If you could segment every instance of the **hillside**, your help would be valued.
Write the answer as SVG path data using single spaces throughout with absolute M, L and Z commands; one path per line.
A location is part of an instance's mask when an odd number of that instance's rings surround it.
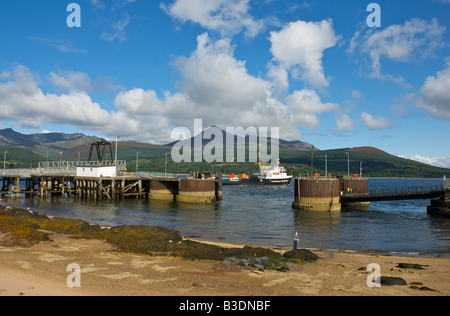
M 349 153 L 350 166 L 349 175 L 360 174 L 361 161 L 362 163 L 362 175 L 366 177 L 389 177 L 434 178 L 441 178 L 445 175 L 450 173 L 450 169 L 441 168 L 398 157 L 387 153 L 379 149 L 371 147 L 359 147 L 355 148 L 348 148 L 319 151 L 314 151 L 314 173 L 325 174 L 325 162 L 327 159 L 327 164 L 328 174 L 337 175 L 347 175 L 348 170 L 347 153 Z M 280 154 L 282 161 L 295 175 L 311 173 L 311 152 L 292 152 L 282 151 Z
M 359 174 L 362 161 L 362 175 L 368 177 L 406 177 L 441 178 L 445 175 L 450 175 L 450 169 L 440 168 L 395 156 L 373 147 L 363 147 L 326 150 L 314 150 L 314 167 L 311 169 L 312 145 L 301 141 L 288 141 L 280 140 L 280 160 L 290 173 L 297 176 L 315 173 L 325 174 L 325 156 L 327 156 L 328 168 L 328 174 L 337 175 L 347 175 L 347 151 L 350 156 L 350 175 Z M 0 154 L 8 151 L 6 163 L 6 168 L 27 168 L 31 166 L 36 167 L 39 161 L 52 160 L 60 160 L 62 151 L 62 159 L 70 161 L 87 160 L 91 143 L 102 139 L 94 136 L 87 136 L 83 134 L 70 134 L 54 133 L 25 135 L 10 129 L 0 130 Z M 220 171 L 226 174 L 233 173 L 252 173 L 258 171 L 258 163 L 183 163 L 177 164 L 172 161 L 170 155 L 173 144 L 157 145 L 127 141 L 118 141 L 118 159 L 127 161 L 128 171 L 133 172 L 137 169 L 141 171 L 162 172 L 166 169 L 166 153 L 167 155 L 167 172 L 172 173 L 188 173 L 193 170 L 200 171 Z M 115 145 L 113 141 L 112 145 L 113 155 Z M 224 142 L 227 135 L 223 132 Z M 209 141 L 204 141 L 202 145 L 206 145 Z M 137 156 L 139 160 L 139 166 L 137 166 Z M 107 159 L 112 159 L 108 153 Z
M 65 152 L 77 146 L 82 146 L 102 139 L 94 136 L 87 136 L 80 133 L 72 134 L 56 133 L 24 134 L 15 131 L 9 128 L 7 129 L 0 130 L 0 147 L 13 147 L 25 149 L 34 153 L 37 155 L 50 160 L 58 160 L 60 157 L 60 152 L 63 152 L 63 158 L 67 160 L 64 156 Z

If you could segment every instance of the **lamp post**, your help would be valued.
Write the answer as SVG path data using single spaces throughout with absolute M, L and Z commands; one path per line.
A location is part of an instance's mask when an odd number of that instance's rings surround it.
M 165 177 L 167 177 L 167 159 L 168 151 L 165 155 Z
M 362 178 L 362 171 L 363 167 L 361 166 L 363 166 L 363 162 L 360 162 L 360 178 Z
M 136 155 L 136 173 L 138 173 L 139 163 L 139 153 L 140 153 L 142 152 L 137 152 Z
M 327 180 L 327 155 L 325 155 L 325 177 Z
M 5 171 L 6 167 L 6 159 L 7 151 L 5 151 L 4 154 L 4 164 L 3 168 Z
M 349 175 L 349 154 L 350 153 L 346 152 L 348 163 L 348 175 L 347 180 L 351 179 L 350 178 Z

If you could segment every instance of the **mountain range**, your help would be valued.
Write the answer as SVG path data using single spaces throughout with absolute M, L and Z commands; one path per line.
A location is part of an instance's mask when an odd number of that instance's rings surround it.
M 322 151 L 307 142 L 279 140 L 280 146 L 280 159 L 283 165 L 295 176 L 313 173 L 325 174 L 325 163 L 329 174 L 339 175 L 359 173 L 362 165 L 364 176 L 379 177 L 417 177 L 442 178 L 445 174 L 450 175 L 450 169 L 440 168 L 395 156 L 373 147 L 342 148 Z M 56 133 L 23 134 L 8 128 L 0 131 L 0 154 L 6 152 L 5 168 L 27 168 L 31 166 L 36 167 L 39 161 L 64 159 L 68 161 L 87 160 L 91 144 L 105 139 L 94 136 L 89 136 L 79 133 L 72 134 Z M 131 141 L 118 141 L 118 159 L 127 161 L 129 171 L 163 171 L 166 167 L 166 154 L 170 152 L 174 143 L 163 145 L 148 144 Z M 221 171 L 225 173 L 242 172 L 250 173 L 257 170 L 258 165 L 253 163 L 190 163 L 184 162 L 176 164 L 169 159 L 167 163 L 168 172 L 175 173 L 187 173 L 192 170 L 201 171 Z M 222 131 L 223 146 L 225 146 L 226 137 L 234 137 Z M 204 146 L 211 141 L 202 137 Z M 238 138 L 234 136 L 235 144 L 239 143 Z M 350 158 L 350 170 L 348 170 L 348 158 Z M 191 138 L 192 147 L 195 141 Z M 244 138 L 248 142 L 248 135 Z M 107 155 L 106 159 L 113 159 Z M 270 147 L 270 138 L 268 142 Z

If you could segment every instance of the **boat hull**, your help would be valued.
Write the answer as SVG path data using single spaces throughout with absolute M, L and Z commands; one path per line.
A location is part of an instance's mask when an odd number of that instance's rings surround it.
M 229 185 L 248 186 L 276 186 L 289 185 L 292 179 L 292 178 L 267 179 L 260 179 L 257 177 L 251 177 L 247 179 L 242 179 L 238 181 L 223 180 L 222 184 L 225 185 Z

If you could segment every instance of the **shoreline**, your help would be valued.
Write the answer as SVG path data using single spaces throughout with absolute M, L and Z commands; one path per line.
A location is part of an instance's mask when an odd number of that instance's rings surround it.
M 49 232 L 51 240 L 41 242 L 29 247 L 13 246 L 0 246 L 0 296 L 28 295 L 33 296 L 193 296 L 364 296 L 408 295 L 435 296 L 450 296 L 450 258 L 442 258 L 386 255 L 378 253 L 369 254 L 326 250 L 311 250 L 320 257 L 315 263 L 288 263 L 289 271 L 262 270 L 255 267 L 243 266 L 226 261 L 200 260 L 185 259 L 180 257 L 152 255 L 118 251 L 114 246 L 103 240 L 95 239 L 71 239 L 68 235 Z M 370 274 L 367 269 L 371 263 L 376 263 L 380 268 L 381 277 L 395 280 L 404 280 L 404 285 L 383 285 L 379 288 L 370 288 L 367 284 L 367 279 Z M 70 288 L 67 284 L 67 279 L 71 272 L 67 272 L 67 267 L 75 262 L 80 268 L 81 288 Z M 226 248 L 240 248 L 246 245 L 232 243 L 183 238 L 183 239 Z M 285 251 L 281 249 L 271 249 L 281 254 Z M 0 240 L 6 236 L 0 232 Z M 407 262 L 406 267 L 399 266 Z
M 71 239 L 64 235 L 54 234 L 52 238 L 53 242 L 42 242 L 29 248 L 17 247 L 0 247 L 0 296 L 167 296 L 171 297 L 184 296 L 200 297 L 213 296 L 265 296 L 413 296 L 450 296 L 450 260 L 442 258 L 421 258 L 354 254 L 335 252 L 315 252 L 320 258 L 316 263 L 292 264 L 288 272 L 264 271 L 252 268 L 242 267 L 232 263 L 207 260 L 189 260 L 177 257 L 143 255 L 116 251 L 111 245 L 99 240 Z M 367 286 L 367 266 L 373 263 L 379 264 L 381 276 L 404 281 L 405 285 L 383 285 L 379 288 L 371 288 Z M 80 265 L 81 288 L 71 288 L 67 287 L 67 279 L 72 271 L 67 272 L 68 265 L 74 263 Z M 406 263 L 424 268 L 418 269 L 398 267 L 399 263 Z

